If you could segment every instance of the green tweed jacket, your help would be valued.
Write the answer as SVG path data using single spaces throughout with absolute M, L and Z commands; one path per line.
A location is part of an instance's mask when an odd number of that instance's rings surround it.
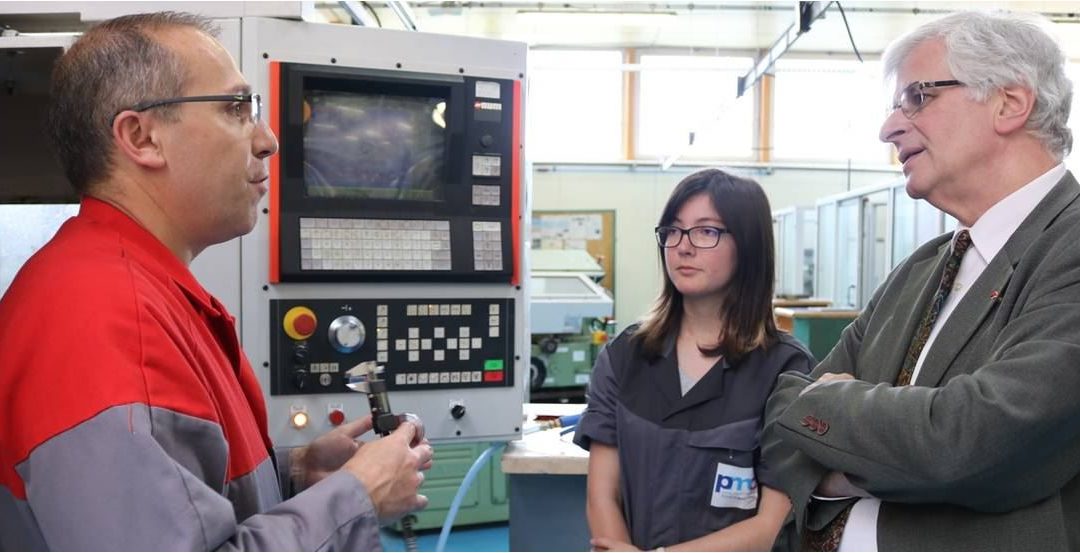
M 893 385 L 918 322 L 934 293 L 948 255 L 951 235 L 941 236 L 920 247 L 888 277 L 859 317 L 844 331 L 838 344 L 810 375 L 783 373 L 767 405 L 762 457 L 793 502 L 798 531 L 825 526 L 847 502 L 812 502 L 809 496 L 827 470 L 844 472 L 852 483 L 882 500 L 877 531 L 879 550 L 1080 550 L 1080 200 L 1080 186 L 1068 172 L 1017 229 L 957 305 L 928 351 L 917 380 L 907 388 Z M 825 372 L 852 373 L 857 380 L 828 384 L 798 396 L 807 384 Z

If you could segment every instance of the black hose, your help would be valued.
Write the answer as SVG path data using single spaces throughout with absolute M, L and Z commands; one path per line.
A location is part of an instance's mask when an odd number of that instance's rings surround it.
M 836 5 L 840 12 L 844 22 L 847 33 L 855 54 L 859 61 L 864 62 L 855 44 L 847 18 L 845 13 L 840 2 L 836 2 Z
M 415 552 L 419 551 L 418 546 L 418 541 L 413 525 L 416 520 L 416 516 L 411 514 L 403 517 L 400 520 L 402 531 L 402 535 L 406 551 L 411 552 Z

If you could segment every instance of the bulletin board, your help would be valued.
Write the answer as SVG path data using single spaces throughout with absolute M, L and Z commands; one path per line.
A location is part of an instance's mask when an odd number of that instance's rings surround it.
M 595 210 L 591 211 L 532 211 L 532 249 L 555 249 L 560 250 L 583 249 L 593 256 L 604 271 L 604 277 L 599 283 L 613 294 L 615 290 L 614 253 L 615 210 Z

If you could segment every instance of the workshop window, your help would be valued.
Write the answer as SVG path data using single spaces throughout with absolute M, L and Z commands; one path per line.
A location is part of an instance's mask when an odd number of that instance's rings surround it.
M 609 162 L 622 160 L 622 52 L 614 50 L 592 51 L 548 50 L 532 50 L 529 54 L 530 72 L 526 122 L 528 151 L 531 160 L 540 162 L 577 161 Z
M 787 161 L 843 162 L 885 164 L 891 161 L 891 147 L 879 141 L 878 132 L 885 116 L 890 95 L 882 79 L 880 61 L 860 63 L 856 60 L 782 59 L 775 63 L 773 150 L 773 159 Z
M 736 100 L 738 78 L 754 64 L 751 58 L 731 57 L 663 55 L 641 55 L 640 60 L 637 148 L 637 159 L 664 159 L 674 155 L 683 160 L 748 160 L 753 158 L 754 100 L 753 91 Z

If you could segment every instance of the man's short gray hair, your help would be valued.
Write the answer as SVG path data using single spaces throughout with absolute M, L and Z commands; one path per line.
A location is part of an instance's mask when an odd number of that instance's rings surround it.
M 1067 125 L 1074 87 L 1065 74 L 1066 57 L 1057 42 L 1043 27 L 1049 22 L 1034 17 L 998 12 L 991 13 L 970 11 L 951 14 L 923 25 L 893 43 L 884 54 L 884 71 L 887 78 L 896 76 L 900 66 L 916 47 L 929 40 L 942 39 L 946 47 L 946 62 L 954 77 L 967 85 L 974 99 L 984 101 L 992 91 L 1008 86 L 1021 85 L 1032 90 L 1036 96 L 1034 107 L 1026 125 L 1027 129 L 1044 144 L 1049 151 L 1061 160 L 1072 150 L 1072 134 Z
M 218 29 L 209 19 L 188 13 L 159 12 L 124 16 L 106 21 L 88 30 L 58 61 L 53 70 L 47 119 L 47 128 L 66 175 L 77 192 L 84 195 L 93 185 L 105 180 L 110 175 L 113 152 L 112 125 L 115 114 L 139 102 L 181 96 L 188 74 L 188 69 L 178 55 L 159 41 L 159 31 L 188 27 L 215 37 Z M 169 121 L 178 119 L 174 105 L 155 110 L 155 115 Z

